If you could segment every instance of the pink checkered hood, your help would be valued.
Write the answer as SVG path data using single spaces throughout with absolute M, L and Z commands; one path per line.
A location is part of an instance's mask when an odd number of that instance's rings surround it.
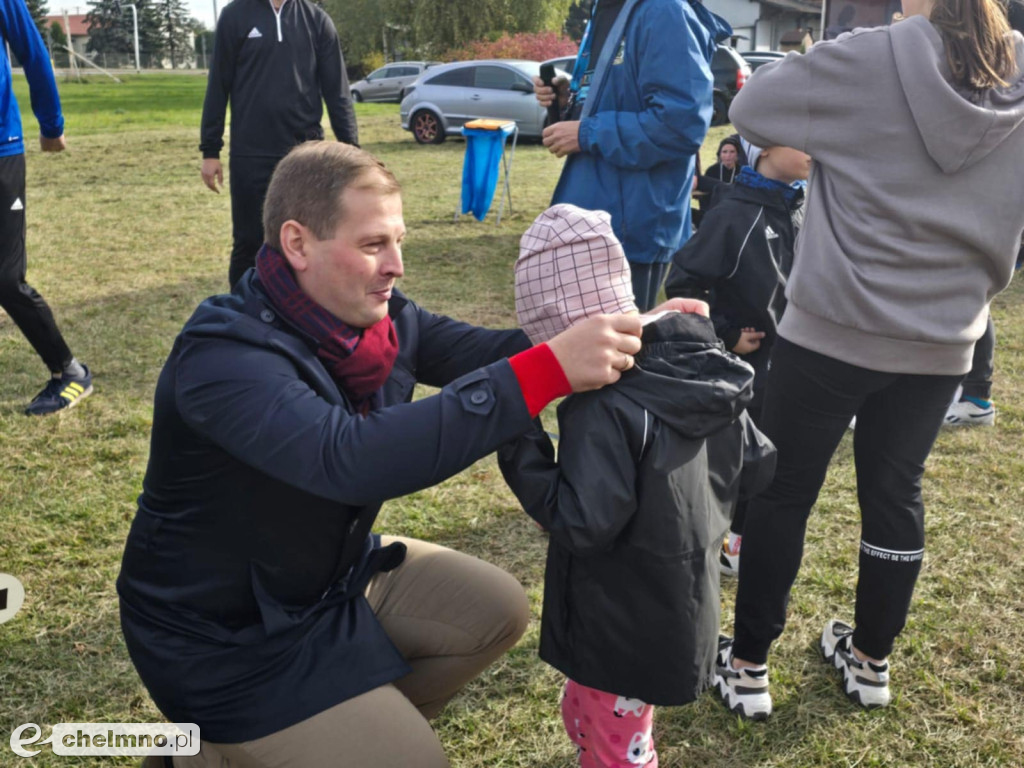
M 521 237 L 519 257 L 515 265 L 515 300 L 518 323 L 534 344 L 545 342 L 585 318 L 600 314 L 618 314 L 637 310 L 632 289 L 630 269 L 619 240 L 612 231 L 609 214 L 603 211 L 590 211 L 568 204 L 557 204 L 542 213 Z

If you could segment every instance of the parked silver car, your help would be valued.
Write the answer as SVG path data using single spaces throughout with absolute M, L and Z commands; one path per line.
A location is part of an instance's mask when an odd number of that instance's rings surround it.
M 571 78 L 577 56 L 575 55 L 570 56 L 564 56 L 546 60 L 541 64 L 550 64 L 554 65 L 556 69 L 560 70 Z
M 750 66 L 751 70 L 755 70 L 764 64 L 772 62 L 785 57 L 786 53 L 779 51 L 767 51 L 760 50 L 756 51 L 745 51 L 740 54 Z
M 399 61 L 384 66 L 372 72 L 365 78 L 351 85 L 350 90 L 353 101 L 387 101 L 400 102 L 406 88 L 412 83 L 428 68 L 438 62 L 410 61 Z
M 533 95 L 532 77 L 539 75 L 539 62 L 520 60 L 476 60 L 449 64 L 433 67 L 408 88 L 400 108 L 402 128 L 411 131 L 416 141 L 422 144 L 439 144 L 449 135 L 458 135 L 466 122 L 479 118 L 507 119 L 517 121 L 521 137 L 540 137 L 545 124 L 546 113 Z

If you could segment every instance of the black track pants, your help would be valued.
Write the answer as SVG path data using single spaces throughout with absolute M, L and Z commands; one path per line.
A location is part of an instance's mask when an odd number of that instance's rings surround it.
M 51 373 L 61 371 L 72 361 L 72 354 L 59 331 L 51 310 L 41 295 L 25 282 L 27 265 L 25 238 L 26 226 L 25 221 L 25 158 L 23 154 L 0 157 L 0 305 L 16 324 L 39 355 Z
M 231 199 L 233 240 L 229 270 L 229 283 L 232 289 L 248 268 L 254 266 L 256 254 L 264 241 L 262 217 L 262 208 L 271 176 L 280 158 L 254 157 L 239 157 L 231 156 L 229 170 L 229 183 Z
M 830 461 L 853 415 L 858 416 L 853 442 L 862 525 L 856 603 L 854 645 L 872 658 L 886 658 L 904 625 L 923 556 L 924 534 L 921 482 L 925 461 L 939 432 L 948 405 L 962 377 L 884 373 L 857 367 L 803 348 L 779 338 L 774 349 L 759 426 L 779 450 L 776 474 L 771 487 L 750 502 L 744 526 L 735 622 L 734 656 L 756 663 L 765 662 L 770 645 L 783 631 L 789 594 L 802 559 L 806 522 L 824 481 Z

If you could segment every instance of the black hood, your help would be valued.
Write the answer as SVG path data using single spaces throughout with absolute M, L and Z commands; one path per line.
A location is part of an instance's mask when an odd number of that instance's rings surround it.
M 720 162 L 720 153 L 723 147 L 727 145 L 733 146 L 737 152 L 737 156 L 736 169 L 748 164 L 747 160 L 747 156 L 742 146 L 740 138 L 737 134 L 733 134 L 722 139 L 719 144 L 715 156 L 716 162 Z
M 724 349 L 710 320 L 699 315 L 671 312 L 648 324 L 643 331 L 643 347 L 636 359 L 636 367 L 625 373 L 616 387 L 617 391 L 653 414 L 669 427 L 691 438 L 699 438 L 715 433 L 736 419 L 752 398 L 754 373 L 752 367 Z

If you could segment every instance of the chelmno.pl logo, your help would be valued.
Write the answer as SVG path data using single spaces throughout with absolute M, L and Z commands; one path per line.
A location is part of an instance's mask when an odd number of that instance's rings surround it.
M 200 747 L 199 727 L 191 723 L 163 723 L 151 724 L 129 723 L 59 723 L 53 726 L 50 736 L 42 740 L 42 729 L 34 723 L 26 723 L 16 728 L 10 736 L 10 746 L 15 754 L 27 758 L 39 754 L 41 745 L 50 744 L 54 754 L 65 756 L 99 756 L 198 755 Z

